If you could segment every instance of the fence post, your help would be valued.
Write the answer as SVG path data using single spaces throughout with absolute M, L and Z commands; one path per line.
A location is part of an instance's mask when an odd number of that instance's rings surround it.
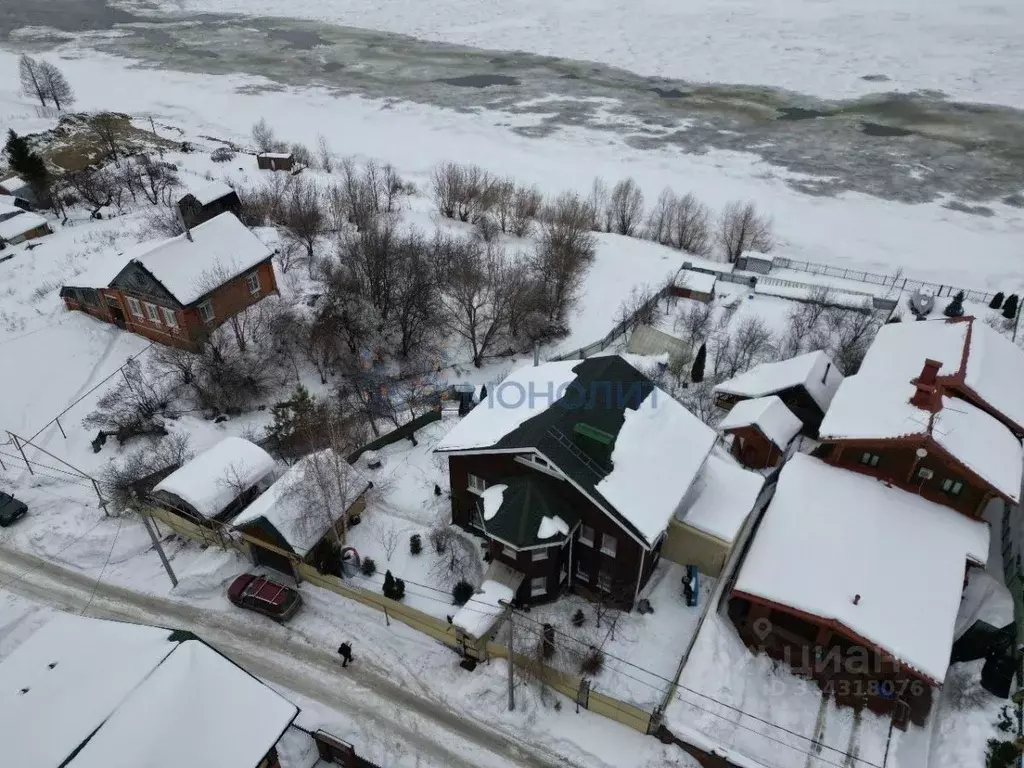
M 13 433 L 9 432 L 7 433 L 13 441 L 15 445 L 22 457 L 30 474 L 34 476 L 34 473 L 22 447 L 17 437 Z
M 67 438 L 66 434 L 59 420 L 59 417 L 55 417 L 54 421 L 57 425 L 64 439 L 66 440 Z

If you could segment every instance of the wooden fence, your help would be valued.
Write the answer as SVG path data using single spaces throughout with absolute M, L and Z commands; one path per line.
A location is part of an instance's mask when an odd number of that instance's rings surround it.
M 291 560 L 297 574 L 305 581 L 384 613 L 388 620 L 394 619 L 441 642 L 462 655 L 466 653 L 468 643 L 455 627 L 445 621 L 377 593 L 354 586 L 337 577 L 321 573 L 292 553 L 264 541 L 251 539 L 225 525 L 210 528 L 198 525 L 169 511 L 153 506 L 146 506 L 144 512 L 179 534 L 203 544 L 233 549 L 247 554 L 250 541 Z M 542 670 L 543 682 L 574 701 L 578 701 L 581 687 L 588 691 L 584 707 L 645 734 L 650 731 L 652 715 L 635 706 L 583 686 L 581 678 L 545 665 Z M 477 645 L 477 650 L 483 650 L 483 660 L 493 657 L 508 659 L 508 648 L 499 642 L 488 640 Z M 520 668 L 535 668 L 536 660 L 517 652 L 513 661 Z

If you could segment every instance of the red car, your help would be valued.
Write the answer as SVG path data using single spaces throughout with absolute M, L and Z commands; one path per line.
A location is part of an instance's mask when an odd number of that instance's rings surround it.
M 296 589 L 276 583 L 265 577 L 252 574 L 245 574 L 236 578 L 228 589 L 228 598 L 234 605 L 261 613 L 281 622 L 286 621 L 292 617 L 302 604 L 301 596 Z

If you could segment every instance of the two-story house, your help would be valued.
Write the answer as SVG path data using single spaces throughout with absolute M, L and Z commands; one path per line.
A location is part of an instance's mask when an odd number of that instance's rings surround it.
M 551 599 L 565 588 L 630 607 L 656 565 L 668 527 L 700 473 L 716 441 L 716 433 L 618 355 L 548 363 L 520 369 L 489 390 L 483 401 L 457 424 L 435 450 L 448 457 L 453 522 L 488 539 L 492 558 L 525 575 L 515 598 L 523 604 Z

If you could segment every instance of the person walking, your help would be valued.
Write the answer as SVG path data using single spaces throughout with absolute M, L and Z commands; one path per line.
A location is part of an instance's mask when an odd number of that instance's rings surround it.
M 346 642 L 342 642 L 338 649 L 338 653 L 343 659 L 342 667 L 347 667 L 348 663 L 353 660 L 351 646 Z

